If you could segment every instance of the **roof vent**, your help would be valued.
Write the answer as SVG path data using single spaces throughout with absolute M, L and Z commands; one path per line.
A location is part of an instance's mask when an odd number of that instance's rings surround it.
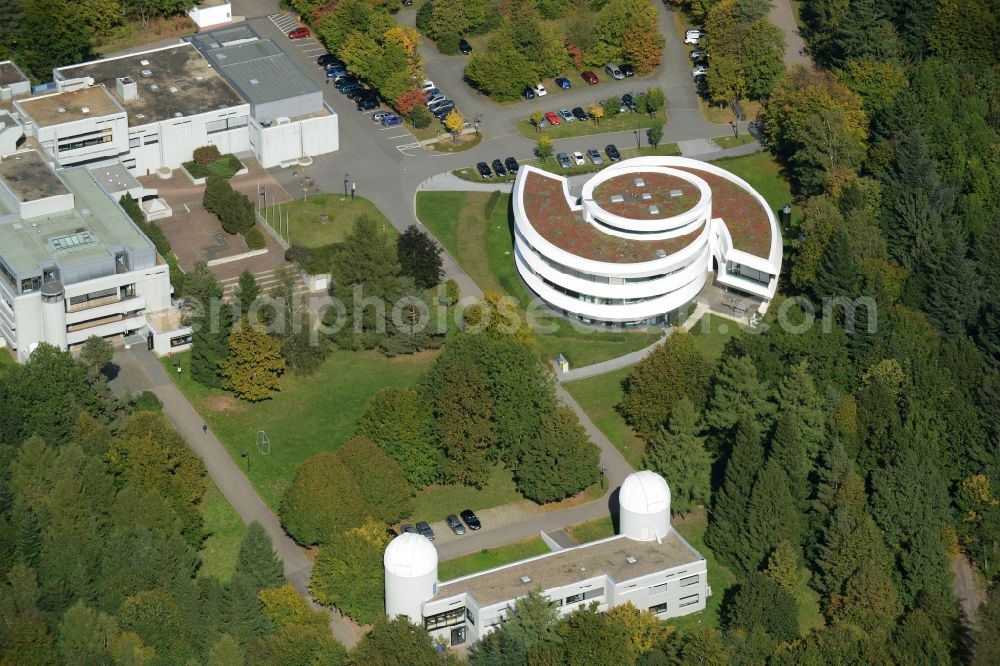
M 655 253 L 658 258 L 665 258 L 667 255 L 665 251 L 661 248 L 656 250 Z
M 143 119 L 147 116 L 143 113 L 138 113 L 137 112 L 136 117 L 140 119 Z
M 613 203 L 620 203 L 624 202 L 624 196 L 620 194 L 616 194 L 611 196 L 610 201 Z
M 679 189 L 673 189 L 671 190 L 670 190 L 669 194 L 671 198 L 675 198 L 679 197 L 683 195 L 683 191 Z
M 652 198 L 652 194 L 649 192 L 643 192 L 642 195 L 642 199 L 644 200 L 648 200 Z
M 643 187 L 645 186 L 645 182 L 643 178 L 636 178 L 634 181 L 636 187 Z
M 649 213 L 652 215 L 656 215 L 660 213 L 658 206 L 654 205 L 650 205 L 649 208 Z
M 178 88 L 175 86 L 171 86 L 170 85 L 169 90 L 171 93 L 175 93 L 178 92 Z
M 631 565 L 635 565 L 637 563 L 637 559 L 633 556 L 630 555 L 626 557 L 626 560 L 627 564 Z
M 179 111 L 175 111 L 173 115 L 175 117 L 180 118 L 178 117 L 183 117 L 184 114 L 183 113 Z
M 148 78 L 152 77 L 153 73 L 150 69 L 144 69 L 140 71 L 140 73 L 143 78 Z
M 144 67 L 149 65 L 150 63 L 147 59 L 144 59 L 140 60 L 140 65 L 144 66 Z
M 63 113 L 67 112 L 66 111 L 65 107 L 60 106 L 59 108 L 58 106 L 58 112 Z
M 151 84 L 150 86 L 150 90 L 155 92 L 159 90 L 159 86 L 156 84 Z
M 86 114 L 90 112 L 90 108 L 86 106 L 81 107 L 81 109 L 82 114 L 83 113 Z
M 204 77 L 199 75 L 195 77 L 196 82 L 197 81 L 203 81 L 204 79 Z
M 527 584 L 531 582 L 531 578 L 530 577 L 526 575 L 521 575 L 520 580 L 523 584 Z
M 259 83 L 258 79 L 250 79 L 250 84 L 254 86 L 258 85 Z

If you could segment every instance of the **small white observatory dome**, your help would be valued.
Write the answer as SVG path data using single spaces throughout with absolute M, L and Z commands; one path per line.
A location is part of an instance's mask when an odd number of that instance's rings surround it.
M 633 473 L 627 477 L 620 488 L 618 500 L 620 512 L 619 517 L 620 533 L 634 540 L 645 541 L 655 540 L 666 536 L 670 528 L 670 508 L 671 496 L 669 487 L 664 479 L 654 472 L 646 470 Z
M 385 575 L 385 607 L 387 615 L 391 618 L 400 615 L 407 615 L 412 622 L 422 623 L 422 603 L 434 596 L 437 579 L 438 555 L 435 547 L 425 536 L 412 533 L 403 533 L 391 541 L 385 551 L 383 560 Z

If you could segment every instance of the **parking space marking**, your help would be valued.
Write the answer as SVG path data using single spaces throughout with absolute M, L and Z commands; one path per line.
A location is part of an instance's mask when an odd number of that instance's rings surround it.
M 408 133 L 407 134 L 399 135 L 388 137 L 386 138 L 390 140 L 398 138 L 413 138 Z

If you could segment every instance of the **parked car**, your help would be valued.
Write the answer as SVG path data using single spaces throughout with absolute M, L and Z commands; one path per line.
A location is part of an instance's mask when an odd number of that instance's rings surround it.
M 690 56 L 691 60 L 696 61 L 702 60 L 708 58 L 708 53 L 701 49 L 696 49 L 690 52 Z
M 514 174 L 519 170 L 519 165 L 517 161 L 514 157 L 511 156 L 506 158 L 504 162 L 507 170 L 509 173 Z M 465 517 L 465 511 L 462 514 L 463 520 Z M 476 526 L 471 529 L 478 529 Z
M 572 155 L 576 165 L 584 165 L 585 161 L 583 153 L 579 151 L 575 151 Z
M 555 78 L 555 84 L 563 89 L 571 89 L 571 84 L 568 78 L 563 77 Z
M 635 104 L 633 94 L 627 93 L 621 96 L 621 100 L 622 104 L 630 110 L 635 111 Z
M 533 89 L 535 94 L 540 97 L 547 95 L 547 90 L 542 83 L 538 83 Z
M 608 144 L 605 149 L 605 153 L 612 162 L 618 162 L 621 158 L 620 152 L 614 144 Z
M 403 119 L 396 115 L 388 115 L 383 118 L 381 122 L 384 127 L 389 127 L 399 125 L 403 123 Z
M 591 161 L 594 165 L 598 165 L 603 164 L 603 159 L 599 152 L 596 148 L 591 148 L 587 150 L 587 155 Z
M 419 89 L 426 91 L 431 89 L 435 87 L 434 81 L 428 80 L 424 80 L 421 85 Z
M 634 67 L 629 64 L 620 64 L 619 67 L 620 70 L 625 77 L 633 77 L 635 73 Z
M 347 97 L 353 101 L 356 101 L 363 97 L 368 96 L 369 90 L 363 86 L 358 87 L 345 93 Z
M 402 533 L 406 533 L 419 534 L 418 530 L 414 526 L 410 524 L 403 524 L 400 529 Z
M 488 164 L 484 161 L 479 163 L 475 166 L 480 176 L 484 179 L 488 179 L 492 177 L 492 173 L 490 168 Z
M 572 122 L 576 119 L 571 112 L 566 108 L 561 108 L 558 113 L 562 120 L 566 122 Z
M 698 65 L 691 70 L 692 78 L 695 78 L 699 76 L 707 76 L 708 68 L 706 65 Z
M 434 533 L 429 524 L 425 521 L 420 521 L 416 523 L 416 528 L 419 534 L 420 534 L 432 541 L 435 539 Z
M 707 85 L 707 76 L 703 74 L 699 75 L 693 77 L 694 83 L 698 86 L 702 86 Z
M 437 106 L 432 111 L 432 115 L 442 121 L 455 107 L 455 103 L 449 100 Z
M 558 125 L 561 121 L 559 116 L 554 112 L 545 112 L 544 118 L 552 125 Z
M 596 74 L 592 71 L 587 71 L 581 72 L 581 77 L 587 84 L 592 85 L 599 83 L 599 79 Z
M 436 100 L 433 104 L 428 105 L 428 109 L 429 109 L 433 115 L 439 107 L 450 105 L 454 106 L 454 104 L 451 100 L 447 99 Z
M 533 99 L 535 96 L 535 92 L 530 86 L 526 86 L 522 92 L 522 96 L 527 100 Z
M 360 84 L 360 81 L 355 77 L 349 75 L 345 77 L 340 79 L 335 83 L 335 87 L 340 90 L 344 87 L 349 85 Z
M 317 57 L 316 61 L 318 66 L 323 67 L 328 67 L 331 65 L 343 65 L 342 61 L 341 61 L 333 54 L 329 53 L 325 53 Z
M 465 55 L 469 55 L 473 52 L 473 48 L 466 39 L 463 38 L 459 40 L 458 47 L 461 53 Z
M 369 96 L 363 97 L 357 101 L 356 106 L 357 110 L 362 111 L 369 111 L 379 107 L 380 103 L 377 97 L 373 95 L 374 96 Z
M 326 70 L 325 75 L 327 79 L 331 79 L 335 80 L 341 77 L 348 75 L 347 70 L 342 67 L 334 67 Z
M 376 122 L 381 123 L 382 119 L 388 115 L 392 115 L 391 112 L 385 111 L 376 111 L 372 116 L 373 121 Z
M 506 170 L 503 164 L 500 159 L 495 159 L 492 163 L 492 168 L 495 174 L 499 177 L 505 177 L 507 174 Z
M 362 91 L 366 88 L 359 82 L 355 82 L 339 87 L 339 91 L 343 94 L 349 97 L 357 91 Z
M 685 33 L 684 44 L 698 45 L 701 38 L 706 36 L 706 33 L 699 29 L 688 29 Z
M 446 97 L 442 94 L 438 94 L 430 95 L 427 99 L 425 103 L 430 109 L 437 104 L 446 100 Z
M 613 63 L 609 63 L 605 65 L 605 70 L 614 80 L 620 80 L 625 78 L 625 75 L 621 71 L 617 64 Z
M 433 97 L 439 95 L 443 96 L 445 94 L 439 88 L 435 87 L 426 91 L 427 101 L 428 101 Z
M 452 514 L 445 518 L 446 523 L 455 535 L 465 535 L 465 527 L 456 515 Z
M 568 155 L 563 152 L 559 152 L 556 157 L 560 167 L 566 169 L 571 167 L 572 163 Z
M 299 39 L 309 37 L 311 34 L 309 28 L 304 26 L 300 26 L 288 32 L 288 37 L 291 39 Z
M 469 509 L 461 511 L 460 515 L 462 519 L 471 530 L 475 531 L 481 529 L 482 526 L 480 521 L 474 512 Z M 508 160 L 512 160 L 514 158 L 508 158 Z
M 588 118 L 587 112 L 583 110 L 582 107 L 576 107 L 572 109 L 572 113 L 576 119 L 582 121 L 586 121 Z

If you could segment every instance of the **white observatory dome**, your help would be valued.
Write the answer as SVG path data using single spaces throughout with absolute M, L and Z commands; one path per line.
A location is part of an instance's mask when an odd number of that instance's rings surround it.
M 621 533 L 630 538 L 642 541 L 649 541 L 664 537 L 670 529 L 670 508 L 671 496 L 668 484 L 662 477 L 654 472 L 646 470 L 633 473 L 628 476 L 621 486 L 618 499 L 620 512 L 619 519 Z
M 384 552 L 385 592 L 385 607 L 387 615 L 391 618 L 405 614 L 413 623 L 423 623 L 422 604 L 434 596 L 437 579 L 438 554 L 432 543 L 424 536 L 412 533 L 403 533 L 391 541 Z

